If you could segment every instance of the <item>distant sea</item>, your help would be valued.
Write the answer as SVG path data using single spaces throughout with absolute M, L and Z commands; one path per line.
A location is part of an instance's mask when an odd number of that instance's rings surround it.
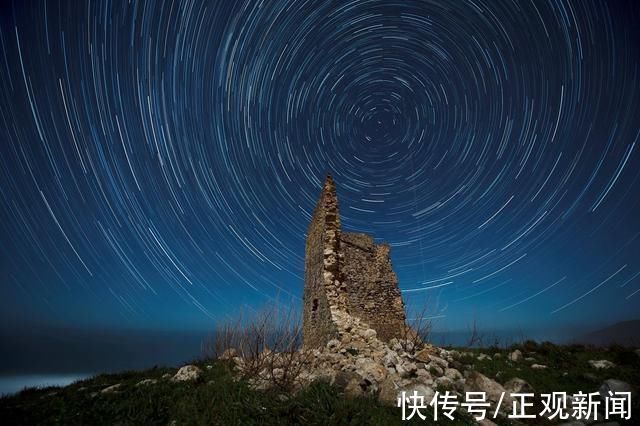
M 154 367 L 176 367 L 204 357 L 206 353 L 206 343 L 211 340 L 207 333 L 188 331 L 170 331 L 164 332 L 144 330 L 128 330 L 122 331 L 62 329 L 30 330 L 0 330 L 0 341 L 2 345 L 0 352 L 0 394 L 14 393 L 28 387 L 64 386 L 76 381 L 98 374 L 147 369 Z
M 24 375 L 0 376 L 0 395 L 8 395 L 16 393 L 26 388 L 36 387 L 65 386 L 82 379 L 93 376 L 94 375 L 89 373 L 82 375 L 56 375 L 52 374 L 48 375 Z
M 176 367 L 205 356 L 207 352 L 207 343 L 212 341 L 212 335 L 204 332 L 131 330 L 126 331 L 61 329 L 35 330 L 0 330 L 0 340 L 4 347 L 0 354 L 0 394 L 11 394 L 28 387 L 64 386 L 76 381 L 102 373 L 147 369 L 155 366 Z M 527 339 L 548 340 L 564 344 L 563 335 L 527 332 L 525 336 L 511 330 L 483 333 L 483 347 L 497 343 L 502 347 Z M 469 339 L 469 332 L 440 332 L 431 333 L 430 342 L 440 346 L 467 346 Z

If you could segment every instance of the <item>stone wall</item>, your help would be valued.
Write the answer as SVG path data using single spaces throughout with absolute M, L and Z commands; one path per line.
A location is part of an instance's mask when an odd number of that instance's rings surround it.
M 365 234 L 341 233 L 337 195 L 333 179 L 329 176 L 325 183 L 319 200 L 314 211 L 307 235 L 305 255 L 305 278 L 303 318 L 303 343 L 305 347 L 322 347 L 330 340 L 343 335 L 345 331 L 340 328 L 340 320 L 345 314 L 357 317 L 368 323 L 377 333 L 381 339 L 387 341 L 392 338 L 404 338 L 406 333 L 404 306 L 398 286 L 397 278 L 392 268 L 389 256 L 389 246 L 384 244 L 375 244 L 372 237 Z
M 372 237 L 366 234 L 345 233 L 341 234 L 341 251 L 343 255 L 343 262 L 341 270 L 343 282 L 347 290 L 348 310 L 352 315 L 360 318 L 378 333 L 378 337 L 385 341 L 395 338 L 403 338 L 406 332 L 404 329 L 406 321 L 404 305 L 398 286 L 397 277 L 393 270 L 389 256 L 389 246 L 385 244 L 375 244 Z
M 335 303 L 335 289 L 332 289 L 334 279 L 338 271 L 338 251 L 340 226 L 337 201 L 333 180 L 329 177 L 325 183 L 320 199 L 316 206 L 308 229 L 305 253 L 305 284 L 303 300 L 303 344 L 307 347 L 316 347 L 323 346 L 332 338 L 336 336 L 336 327 L 332 319 L 330 301 Z

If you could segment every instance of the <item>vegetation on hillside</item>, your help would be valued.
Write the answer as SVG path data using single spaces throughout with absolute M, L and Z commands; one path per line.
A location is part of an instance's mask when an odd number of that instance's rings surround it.
M 399 408 L 382 405 L 372 398 L 346 398 L 338 388 L 322 383 L 316 383 L 295 394 L 278 391 L 260 391 L 251 389 L 244 380 L 235 380 L 227 362 L 210 360 L 194 363 L 204 371 L 199 381 L 175 383 L 169 379 L 177 370 L 170 368 L 156 368 L 144 371 L 101 375 L 62 388 L 28 389 L 16 395 L 0 398 L 0 418 L 3 424 L 159 424 L 233 425 L 258 424 L 353 424 L 374 425 L 403 424 Z M 569 392 L 595 392 L 603 381 L 610 378 L 622 380 L 637 388 L 640 384 L 640 358 L 634 351 L 618 347 L 602 349 L 579 346 L 558 346 L 547 343 L 526 342 L 511 348 L 457 349 L 465 354 L 459 359 L 460 369 L 471 368 L 501 383 L 517 377 L 528 382 L 536 393 L 558 391 Z M 588 360 L 611 360 L 617 366 L 609 369 L 596 369 L 590 366 Z M 526 359 L 516 363 L 508 360 L 509 353 L 518 347 Z M 413 422 L 421 424 L 431 424 L 432 413 L 422 410 L 427 416 L 427 422 L 414 417 Z M 475 424 L 468 418 L 458 418 L 454 424 Z M 537 364 L 547 365 L 546 369 L 532 369 L 532 357 Z M 121 385 L 110 392 L 101 392 L 116 383 Z M 634 417 L 639 412 L 637 397 L 634 402 Z M 491 359 L 477 360 L 480 353 L 488 355 Z M 139 384 L 146 379 L 155 379 L 155 383 Z M 541 418 L 532 423 L 542 424 Z

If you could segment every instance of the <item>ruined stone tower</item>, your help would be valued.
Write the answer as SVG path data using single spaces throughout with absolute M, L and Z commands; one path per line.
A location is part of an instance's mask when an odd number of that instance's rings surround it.
M 338 337 L 339 319 L 344 313 L 359 318 L 376 331 L 379 338 L 386 341 L 394 337 L 402 338 L 406 325 L 404 305 L 398 286 L 397 277 L 392 268 L 389 256 L 389 246 L 385 244 L 376 244 L 371 236 L 358 233 L 342 233 L 341 228 L 335 184 L 332 178 L 328 175 L 308 229 L 305 254 L 305 277 L 303 323 L 304 343 L 305 347 L 315 347 L 324 346 L 330 339 Z

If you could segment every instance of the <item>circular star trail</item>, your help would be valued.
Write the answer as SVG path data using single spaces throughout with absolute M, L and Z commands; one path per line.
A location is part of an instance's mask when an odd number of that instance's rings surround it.
M 305 230 L 327 172 L 336 179 L 344 229 L 370 233 L 392 245 L 392 259 L 409 311 L 424 306 L 447 327 L 458 328 L 474 317 L 487 324 L 571 322 L 627 318 L 637 312 L 639 299 L 640 169 L 640 9 L 635 2 L 521 1 L 226 1 L 104 1 L 96 2 L 17 2 L 3 8 L 0 24 L 0 117 L 2 309 L 8 318 L 67 323 L 174 325 L 206 324 L 275 298 L 301 300 Z M 600 312 L 604 303 L 617 309 Z

